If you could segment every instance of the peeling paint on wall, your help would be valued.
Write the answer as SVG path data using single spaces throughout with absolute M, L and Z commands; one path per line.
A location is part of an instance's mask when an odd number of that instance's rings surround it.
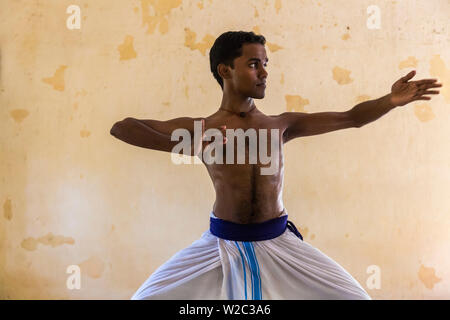
M 11 201 L 10 199 L 6 199 L 3 205 L 4 218 L 8 220 L 11 220 L 13 216 L 12 209 Z
M 348 33 L 344 33 L 346 34 L 342 35 L 341 39 L 344 40 L 348 40 L 350 38 L 350 34 Z
M 371 97 L 368 95 L 359 95 L 358 97 L 357 95 L 356 101 L 355 99 L 356 103 L 360 103 L 366 101 L 371 100 Z
M 82 274 L 85 274 L 92 278 L 96 279 L 101 277 L 103 273 L 105 268 L 105 264 L 103 260 L 96 256 L 93 256 L 86 260 L 85 260 L 79 264 L 80 269 Z
M 268 48 L 270 52 L 275 52 L 279 50 L 284 49 L 283 47 L 275 43 L 269 42 L 267 38 L 266 39 L 266 45 Z M 252 30 L 255 34 L 259 35 L 262 34 L 259 26 L 254 26 Z
M 157 26 L 159 26 L 159 30 L 161 34 L 166 34 L 169 29 L 169 25 L 168 18 L 172 10 L 180 6 L 183 0 L 166 0 L 162 1 L 156 0 L 141 0 L 142 14 L 142 20 L 144 25 L 147 25 L 147 34 L 153 34 Z
M 260 17 L 259 16 L 259 15 L 258 11 L 256 7 L 254 7 L 254 18 Z
M 282 4 L 281 0 L 275 0 L 275 2 L 274 6 L 277 14 L 279 14 L 281 7 L 282 9 Z
M 269 49 L 272 53 L 277 51 L 283 49 L 283 47 L 277 44 L 273 43 L 267 41 L 266 44 Z
M 13 118 L 16 123 L 20 123 L 29 115 L 29 111 L 25 109 L 13 109 L 15 110 L 11 110 L 10 113 L 11 117 Z
M 45 83 L 52 85 L 54 90 L 60 91 L 64 91 L 65 85 L 64 79 L 64 75 L 65 69 L 68 67 L 65 65 L 61 65 L 55 72 L 56 73 L 52 77 L 44 78 L 41 80 Z
M 80 131 L 80 135 L 82 138 L 86 138 L 90 136 L 91 132 L 85 129 L 83 129 Z
M 430 62 L 430 75 L 438 78 L 440 83 L 442 83 L 442 87 L 439 90 L 447 104 L 450 104 L 450 68 L 447 67 L 444 61 L 439 54 L 434 55 Z
M 427 122 L 435 118 L 435 116 L 431 108 L 428 104 L 417 104 L 415 105 L 414 106 L 414 113 L 417 118 L 418 119 L 422 122 Z
M 35 239 L 37 238 L 30 237 L 23 240 L 21 244 L 21 247 L 28 251 L 33 251 L 37 249 L 37 245 L 40 243 L 47 246 L 55 247 L 60 246 L 64 244 L 68 244 L 72 245 L 76 242 L 75 241 L 74 239 L 70 237 L 66 237 L 59 235 L 54 235 L 50 232 L 45 236 Z
M 353 82 L 353 80 L 350 76 L 351 71 L 336 66 L 336 67 L 333 68 L 332 73 L 333 79 L 340 85 L 344 85 Z
M 425 286 L 428 289 L 433 289 L 434 285 L 439 282 L 443 280 L 435 275 L 435 269 L 431 267 L 426 267 L 423 265 L 421 265 L 419 270 L 418 272 L 418 276 L 420 280 Z
M 418 63 L 418 61 L 414 56 L 410 56 L 405 60 L 400 62 L 399 65 L 399 69 L 412 68 L 416 68 Z
M 137 54 L 135 50 L 134 51 L 133 42 L 134 38 L 132 36 L 128 35 L 125 38 L 123 43 L 118 46 L 118 50 L 120 55 L 120 59 L 118 60 L 128 60 L 133 59 L 137 57 Z
M 215 39 L 212 35 L 208 34 L 204 36 L 201 42 L 196 42 L 196 37 L 197 37 L 196 33 L 188 28 L 184 28 L 185 32 L 185 41 L 184 45 L 192 50 L 199 50 L 204 57 L 206 55 L 206 51 L 212 46 L 215 40 Z
M 286 105 L 286 110 L 289 112 L 304 112 L 304 106 L 310 103 L 308 99 L 303 99 L 301 96 L 297 95 L 285 95 Z

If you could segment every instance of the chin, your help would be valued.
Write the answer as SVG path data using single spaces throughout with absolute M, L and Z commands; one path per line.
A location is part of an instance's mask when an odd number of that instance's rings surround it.
M 265 97 L 265 93 L 263 92 L 255 92 L 251 94 L 250 97 L 254 99 L 263 99 Z

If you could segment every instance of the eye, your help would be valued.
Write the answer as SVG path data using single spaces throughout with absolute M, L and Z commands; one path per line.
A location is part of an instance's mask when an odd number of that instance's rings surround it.
M 256 61 L 255 63 L 251 63 L 250 66 L 258 64 Z M 264 64 L 264 67 L 268 67 L 268 64 Z

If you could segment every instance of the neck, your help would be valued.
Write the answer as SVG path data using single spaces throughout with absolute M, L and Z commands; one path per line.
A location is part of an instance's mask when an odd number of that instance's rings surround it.
M 253 98 L 247 97 L 240 97 L 235 95 L 231 95 L 227 94 L 224 91 L 224 95 L 223 95 L 221 104 L 219 109 L 231 112 L 237 114 L 239 114 L 243 112 L 247 113 L 251 111 L 256 108 Z

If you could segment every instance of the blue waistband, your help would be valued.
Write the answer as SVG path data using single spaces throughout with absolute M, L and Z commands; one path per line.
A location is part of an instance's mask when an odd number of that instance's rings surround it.
M 217 237 L 228 240 L 241 241 L 259 241 L 272 239 L 277 237 L 284 233 L 287 228 L 303 241 L 303 237 L 292 222 L 287 220 L 288 216 L 284 215 L 261 223 L 247 224 L 239 224 L 217 218 L 210 217 L 210 232 Z

